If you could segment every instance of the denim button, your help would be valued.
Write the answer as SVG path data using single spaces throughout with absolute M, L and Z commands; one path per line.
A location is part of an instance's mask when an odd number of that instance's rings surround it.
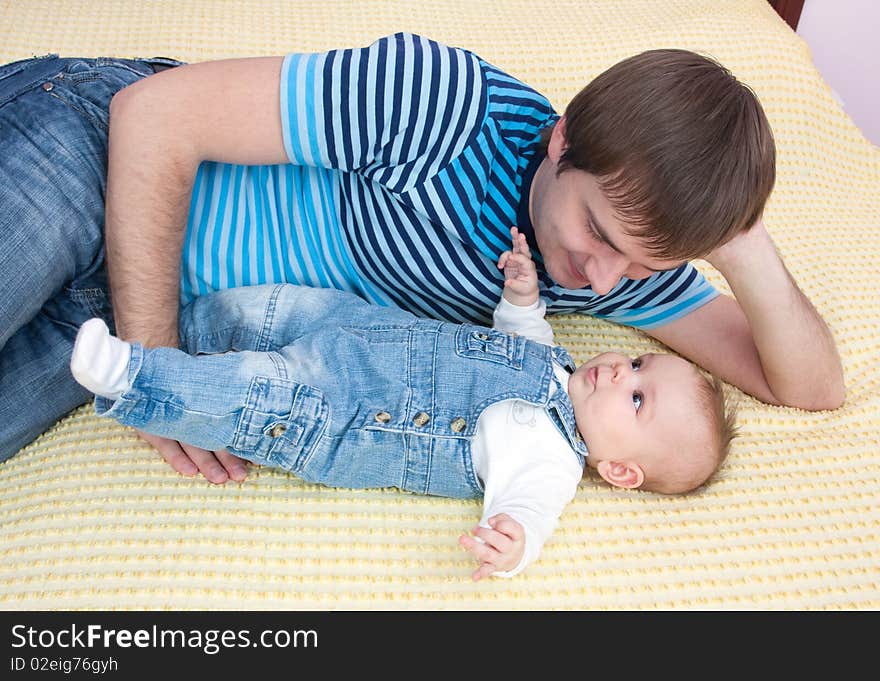
M 450 426 L 452 431 L 457 433 L 462 432 L 466 428 L 467 424 L 464 418 L 458 417 L 451 422 Z
M 489 339 L 489 335 L 488 335 L 484 333 L 475 333 L 475 335 L 477 339 L 485 341 Z
M 418 412 L 413 419 L 413 423 L 418 427 L 422 427 L 428 423 L 430 419 L 429 415 L 424 412 Z
M 53 84 L 51 82 L 47 82 L 42 85 L 42 89 L 47 92 L 51 92 L 54 88 Z
M 285 425 L 280 423 L 274 425 L 271 429 L 269 434 L 272 438 L 276 438 L 280 436 L 285 433 L 287 429 Z
M 388 423 L 391 419 L 391 415 L 387 412 L 381 411 L 375 414 L 375 420 L 380 423 Z

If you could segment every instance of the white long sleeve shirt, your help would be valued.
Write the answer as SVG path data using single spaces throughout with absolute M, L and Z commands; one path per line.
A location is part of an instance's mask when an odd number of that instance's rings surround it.
M 488 518 L 501 513 L 508 514 L 523 526 L 525 533 L 525 550 L 520 563 L 511 571 L 495 572 L 492 576 L 511 577 L 519 573 L 538 557 L 545 542 L 553 532 L 566 505 L 574 498 L 583 470 L 573 449 L 555 426 L 546 410 L 518 399 L 510 399 L 491 405 L 479 417 L 472 446 L 472 456 L 476 472 L 484 486 L 484 505 L 480 526 L 488 527 Z M 553 330 L 545 318 L 546 306 L 542 300 L 531 306 L 516 306 L 502 298 L 494 312 L 494 328 L 516 334 L 547 345 L 554 344 Z M 553 366 L 563 388 L 567 390 L 568 374 L 562 366 Z

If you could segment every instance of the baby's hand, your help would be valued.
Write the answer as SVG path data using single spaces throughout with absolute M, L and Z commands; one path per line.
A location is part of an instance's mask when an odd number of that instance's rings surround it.
M 504 270 L 505 281 L 503 294 L 505 299 L 512 304 L 520 306 L 529 306 L 538 301 L 538 279 L 535 265 L 532 259 L 529 247 L 525 236 L 523 236 L 514 225 L 510 230 L 512 241 L 512 249 L 501 254 L 498 263 L 498 268 Z
M 491 529 L 478 526 L 473 532 L 474 536 L 464 535 L 459 536 L 459 543 L 477 558 L 480 564 L 477 570 L 471 575 L 475 582 L 497 571 L 509 571 L 518 566 L 523 556 L 525 544 L 525 534 L 521 524 L 506 514 L 499 514 L 488 519 Z

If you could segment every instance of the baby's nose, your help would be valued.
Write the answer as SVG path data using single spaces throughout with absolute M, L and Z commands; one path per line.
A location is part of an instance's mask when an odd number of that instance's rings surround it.
M 614 363 L 612 367 L 614 380 L 617 381 L 625 379 L 633 373 L 632 367 L 630 361 L 627 359 L 622 359 Z

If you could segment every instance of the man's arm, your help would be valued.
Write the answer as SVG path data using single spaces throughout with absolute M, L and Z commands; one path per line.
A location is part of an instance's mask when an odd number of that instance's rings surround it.
M 839 408 L 846 399 L 842 368 L 833 338 L 827 326 L 787 271 L 763 223 L 759 221 L 752 228 L 705 258 L 725 276 L 735 297 L 721 296 L 683 318 L 649 331 L 650 335 L 720 377 L 765 402 L 814 410 Z
M 279 81 L 282 57 L 216 61 L 177 67 L 137 82 L 118 93 L 111 102 L 106 210 L 107 258 L 118 336 L 150 345 L 177 345 L 177 309 L 179 302 L 180 257 L 191 192 L 197 168 L 205 160 L 246 164 L 286 163 L 279 110 Z
M 137 340 L 147 346 L 178 346 L 178 314 L 181 252 L 192 187 L 199 164 L 205 160 L 246 164 L 286 163 L 279 111 L 279 81 L 282 57 L 218 61 L 177 67 L 139 81 L 119 92 L 111 101 L 106 209 L 107 260 L 117 334 L 126 340 Z M 143 435 L 180 474 L 202 473 L 210 482 L 223 483 L 230 477 L 240 481 L 247 475 L 243 462 L 225 452 L 210 452 L 154 436 Z

